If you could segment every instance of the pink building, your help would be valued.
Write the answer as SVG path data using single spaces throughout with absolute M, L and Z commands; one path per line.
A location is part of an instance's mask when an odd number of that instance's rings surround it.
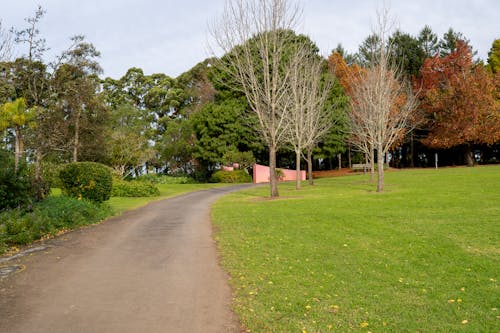
M 269 183 L 269 167 L 261 165 L 255 164 L 253 167 L 253 181 L 255 184 L 260 183 Z M 280 181 L 292 181 L 296 180 L 296 170 L 280 169 L 282 173 L 282 178 L 281 176 Z M 306 171 L 300 170 L 300 176 L 301 180 L 306 180 Z

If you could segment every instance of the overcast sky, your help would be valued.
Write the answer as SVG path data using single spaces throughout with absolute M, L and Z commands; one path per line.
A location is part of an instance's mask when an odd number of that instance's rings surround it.
M 207 49 L 207 26 L 222 10 L 225 0 L 0 0 L 1 7 L 0 17 L 4 27 L 25 28 L 24 18 L 32 16 L 39 4 L 47 11 L 40 25 L 41 32 L 51 50 L 46 57 L 51 58 L 69 46 L 69 37 L 81 33 L 101 51 L 100 63 L 104 70 L 104 76 L 119 78 L 131 67 L 141 67 L 146 74 L 164 73 L 175 78 L 209 56 Z M 426 23 L 440 36 L 451 27 L 465 35 L 470 41 L 480 58 L 485 59 L 494 39 L 500 37 L 500 0 L 399 0 L 386 3 L 400 30 L 416 35 Z M 303 0 L 304 16 L 303 22 L 298 32 L 308 34 L 326 57 L 339 42 L 350 52 L 355 52 L 362 41 L 369 35 L 376 16 L 376 10 L 384 3 L 379 0 L 358 0 L 350 1 L 328 0 Z

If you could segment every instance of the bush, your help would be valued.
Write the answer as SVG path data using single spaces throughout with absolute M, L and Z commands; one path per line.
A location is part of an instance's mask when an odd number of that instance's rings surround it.
M 170 176 L 159 174 L 147 174 L 137 177 L 138 182 L 139 181 L 146 182 L 150 182 L 156 184 L 189 184 L 196 183 L 196 181 L 192 178 L 185 176 Z
M 113 179 L 112 197 L 148 197 L 159 196 L 160 192 L 158 188 L 151 182 L 139 181 L 127 181 L 119 179 Z
M 92 162 L 78 162 L 68 164 L 61 170 L 59 175 L 62 185 L 61 189 L 63 194 L 80 199 L 84 198 L 96 202 L 102 202 L 107 200 L 110 198 L 112 189 L 112 175 L 110 169 L 104 165 Z
M 65 164 L 60 163 L 46 162 L 42 162 L 42 176 L 45 182 L 49 184 L 51 188 L 52 187 L 60 188 L 62 187 L 62 183 L 60 177 L 60 171 L 65 168 Z
M 11 153 L 0 149 L 0 211 L 7 209 L 27 206 L 31 204 L 33 200 L 33 194 L 32 180 L 30 177 L 25 163 L 20 163 L 16 172 L 14 159 Z
M 244 170 L 225 171 L 219 170 L 221 171 L 217 171 L 211 176 L 210 181 L 216 183 L 247 183 L 252 181 L 252 179 L 250 175 Z
M 96 223 L 102 220 L 111 214 L 111 210 L 108 205 L 94 203 L 86 200 L 80 200 L 73 198 L 62 196 L 57 197 L 50 197 L 33 205 L 33 211 L 28 212 L 18 209 L 11 210 L 0 213 L 0 253 L 4 252 L 7 246 L 26 244 L 43 237 L 47 235 L 55 235 L 59 230 L 72 229 L 81 226 Z

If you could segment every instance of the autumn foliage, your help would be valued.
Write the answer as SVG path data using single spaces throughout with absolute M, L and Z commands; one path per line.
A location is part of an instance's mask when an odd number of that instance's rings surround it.
M 430 132 L 422 142 L 431 148 L 450 148 L 456 146 L 476 144 L 493 144 L 500 140 L 500 106 L 498 97 L 499 77 L 491 75 L 482 65 L 474 64 L 470 48 L 464 41 L 458 41 L 456 50 L 445 57 L 436 56 L 425 60 L 421 72 L 421 77 L 416 83 L 416 88 L 421 90 L 422 101 L 421 105 L 427 116 L 427 126 Z

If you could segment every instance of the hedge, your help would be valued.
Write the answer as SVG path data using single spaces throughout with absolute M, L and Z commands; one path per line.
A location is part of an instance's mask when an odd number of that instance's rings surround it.
M 210 181 L 216 183 L 247 183 L 252 181 L 252 179 L 250 175 L 244 170 L 225 171 L 219 170 L 221 171 L 217 171 L 211 176 Z
M 158 188 L 154 184 L 150 182 L 140 181 L 127 181 L 114 178 L 113 182 L 112 195 L 114 197 L 148 197 L 159 196 L 160 192 Z

